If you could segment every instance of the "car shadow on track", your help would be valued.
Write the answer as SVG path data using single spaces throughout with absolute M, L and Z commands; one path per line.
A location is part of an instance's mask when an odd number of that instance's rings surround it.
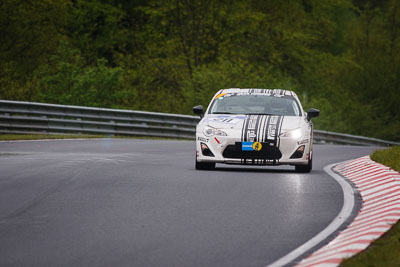
M 232 172 L 252 172 L 271 173 L 296 173 L 294 169 L 287 169 L 289 168 L 283 169 L 279 168 L 279 169 L 274 168 L 270 168 L 256 167 L 255 168 L 249 167 L 221 167 L 217 166 L 216 168 L 211 171 L 215 171 Z

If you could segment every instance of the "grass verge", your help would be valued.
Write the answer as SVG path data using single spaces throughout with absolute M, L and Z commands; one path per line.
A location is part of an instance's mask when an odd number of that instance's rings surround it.
M 26 140 L 30 140 L 53 139 L 83 139 L 90 138 L 88 139 L 95 138 L 112 138 L 135 139 L 140 139 L 163 140 L 185 140 L 192 141 L 192 139 L 187 139 L 183 138 L 183 139 L 164 137 L 159 137 L 137 136 L 116 136 L 94 135 L 79 135 L 45 134 L 0 134 L 0 141 Z
M 390 167 L 398 172 L 400 172 L 400 146 L 396 146 L 388 149 L 375 151 L 371 156 L 371 159 L 382 164 Z
M 30 140 L 51 139 L 71 139 L 90 138 L 103 138 L 106 136 L 96 135 L 68 135 L 48 134 L 0 134 L 0 140 L 4 141 L 21 140 Z
M 358 254 L 353 257 L 342 262 L 341 266 L 348 267 L 359 267 L 372 266 L 376 267 L 385 266 L 400 266 L 400 224 L 398 221 L 393 227 L 380 238 L 375 241 L 364 251 Z M 370 157 L 375 161 L 390 167 L 400 173 L 400 146 L 396 146 L 388 149 L 375 151 Z

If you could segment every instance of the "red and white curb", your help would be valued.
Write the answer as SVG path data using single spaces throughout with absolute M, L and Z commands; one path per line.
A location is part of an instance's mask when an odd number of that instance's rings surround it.
M 400 174 L 381 164 L 372 161 L 368 155 L 354 160 L 339 164 L 332 169 L 345 177 L 355 185 L 362 197 L 362 207 L 352 223 L 344 230 L 337 235 L 332 241 L 309 256 L 295 266 L 301 267 L 308 266 L 337 266 L 341 263 L 343 259 L 348 258 L 360 252 L 368 247 L 373 241 L 381 236 L 387 231 L 400 219 Z

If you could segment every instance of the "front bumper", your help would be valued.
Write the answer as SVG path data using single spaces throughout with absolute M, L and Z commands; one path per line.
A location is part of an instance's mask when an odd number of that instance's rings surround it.
M 297 139 L 290 137 L 284 137 L 278 138 L 276 147 L 272 144 L 273 140 L 263 143 L 263 149 L 259 152 L 255 151 L 243 152 L 239 151 L 241 147 L 238 142 L 242 142 L 239 137 L 227 136 L 212 136 L 208 137 L 201 133 L 197 133 L 196 138 L 196 153 L 197 161 L 202 162 L 209 162 L 233 164 L 276 165 L 306 165 L 311 155 L 310 154 L 312 142 L 311 137 L 301 137 Z M 304 152 L 300 158 L 291 158 L 300 146 L 304 146 Z M 211 153 L 203 153 L 201 146 L 202 144 L 206 145 Z M 241 136 L 239 131 L 237 136 Z

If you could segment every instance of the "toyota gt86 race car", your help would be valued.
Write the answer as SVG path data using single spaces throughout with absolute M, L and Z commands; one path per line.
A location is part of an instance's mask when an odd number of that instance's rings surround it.
M 202 118 L 196 128 L 196 170 L 213 169 L 217 163 L 252 165 L 294 165 L 297 172 L 310 172 L 312 168 L 312 160 L 313 156 L 312 149 L 313 133 L 312 118 L 319 116 L 319 110 L 311 109 L 305 113 L 296 94 L 292 91 L 277 89 L 246 89 L 232 88 L 218 91 L 213 98 L 205 113 L 202 105 L 193 108 L 194 113 L 198 114 Z

